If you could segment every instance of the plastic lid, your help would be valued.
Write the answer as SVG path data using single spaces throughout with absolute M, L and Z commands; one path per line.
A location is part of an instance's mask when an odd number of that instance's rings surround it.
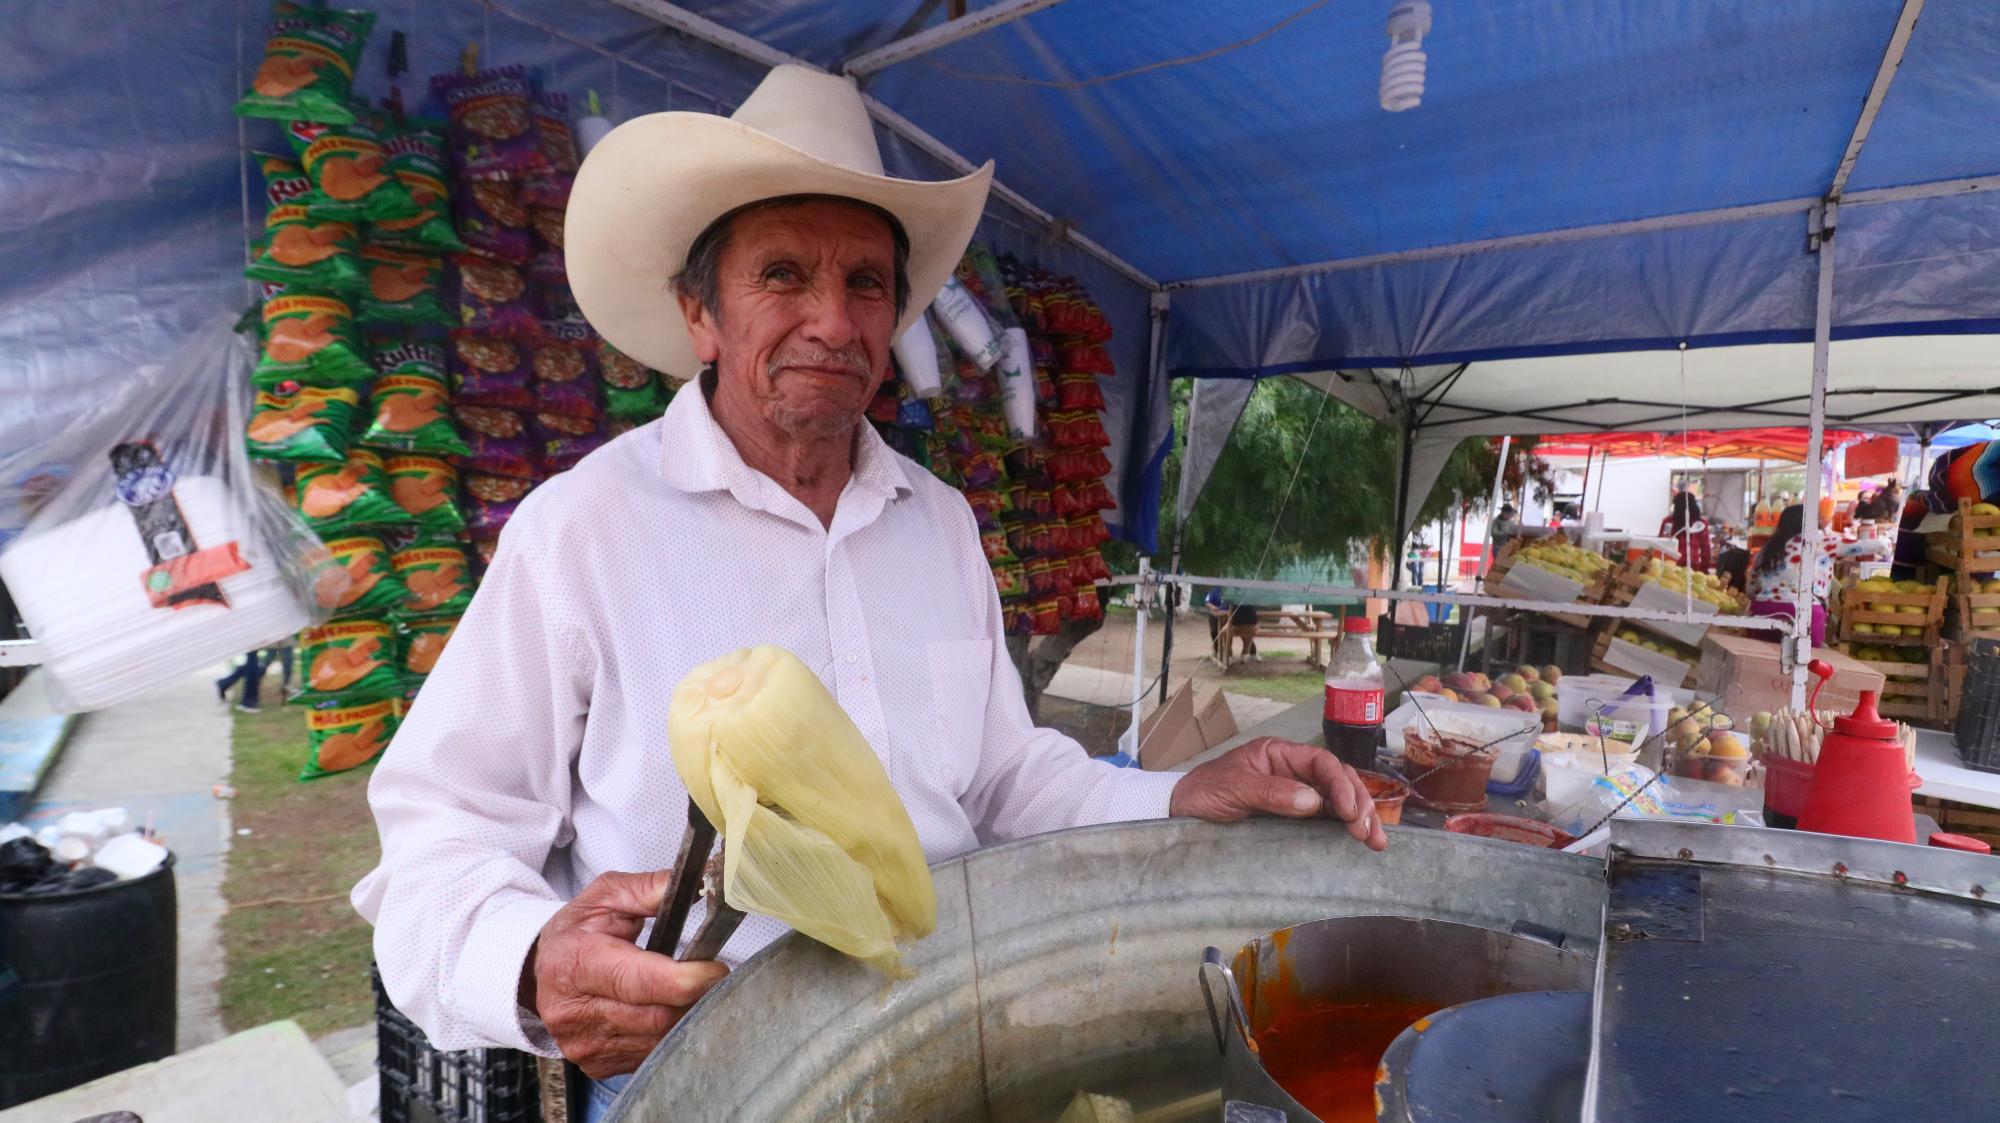
M 1937 847 L 1989 855 L 1993 848 L 1983 840 L 1962 834 L 1942 832 L 1935 832 L 1930 836 L 1928 844 Z
M 1835 717 L 1834 732 L 1844 735 L 1882 740 L 1895 740 L 1898 735 L 1898 723 L 1882 718 L 1876 710 L 1877 691 L 1862 691 L 1853 714 Z
M 1371 617 L 1364 615 L 1353 615 L 1343 618 L 1343 634 L 1372 634 L 1375 629 L 1375 622 Z

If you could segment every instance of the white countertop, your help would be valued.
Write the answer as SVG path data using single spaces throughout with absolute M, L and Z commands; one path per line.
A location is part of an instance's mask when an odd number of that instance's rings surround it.
M 1923 783 L 1916 794 L 1994 809 L 2000 809 L 2000 773 L 1981 772 L 1966 768 L 1958 761 L 1951 732 L 1919 729 L 1917 733 L 1917 757 L 1916 770 Z

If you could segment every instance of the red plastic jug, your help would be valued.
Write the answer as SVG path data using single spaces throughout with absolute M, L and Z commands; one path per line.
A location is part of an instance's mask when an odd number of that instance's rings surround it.
M 1895 722 L 1881 718 L 1876 710 L 1876 691 L 1863 691 L 1853 714 L 1835 718 L 1833 732 L 1824 739 L 1804 809 L 1797 822 L 1800 830 L 1872 838 L 1914 844 L 1915 838 L 1909 771 Z

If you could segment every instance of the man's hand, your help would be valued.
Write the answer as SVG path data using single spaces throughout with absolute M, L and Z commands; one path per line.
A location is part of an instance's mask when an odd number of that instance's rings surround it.
M 1190 770 L 1171 792 L 1169 814 L 1231 823 L 1259 813 L 1289 817 L 1336 816 L 1347 823 L 1349 834 L 1378 852 L 1388 846 L 1371 797 L 1356 772 L 1323 749 L 1266 736 L 1243 744 L 1217 759 Z
M 672 871 L 652 873 L 607 873 L 600 876 L 545 923 L 524 965 L 520 1002 L 540 1015 L 565 1056 L 594 1079 L 633 1072 L 693 1004 L 727 974 L 727 967 L 715 962 L 682 963 L 638 947 L 635 942 L 646 922 L 656 914 Z

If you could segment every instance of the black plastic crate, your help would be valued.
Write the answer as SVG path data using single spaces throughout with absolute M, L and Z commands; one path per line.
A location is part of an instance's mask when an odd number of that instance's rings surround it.
M 377 1004 L 378 1068 L 381 1123 L 542 1123 L 535 1057 L 517 1051 L 498 1048 L 443 1052 L 433 1048 L 422 1031 L 390 1003 L 377 972 L 371 964 L 371 979 Z
M 1456 665 L 1464 634 L 1464 623 L 1420 625 L 1399 624 L 1393 618 L 1393 614 L 1385 613 L 1378 618 L 1376 650 L 1381 657 L 1407 659 L 1442 664 Z
M 2000 773 L 2000 642 L 1988 639 L 1978 639 L 1971 646 L 1960 699 L 1960 709 L 1954 725 L 1954 740 L 1961 762 L 1969 769 Z

